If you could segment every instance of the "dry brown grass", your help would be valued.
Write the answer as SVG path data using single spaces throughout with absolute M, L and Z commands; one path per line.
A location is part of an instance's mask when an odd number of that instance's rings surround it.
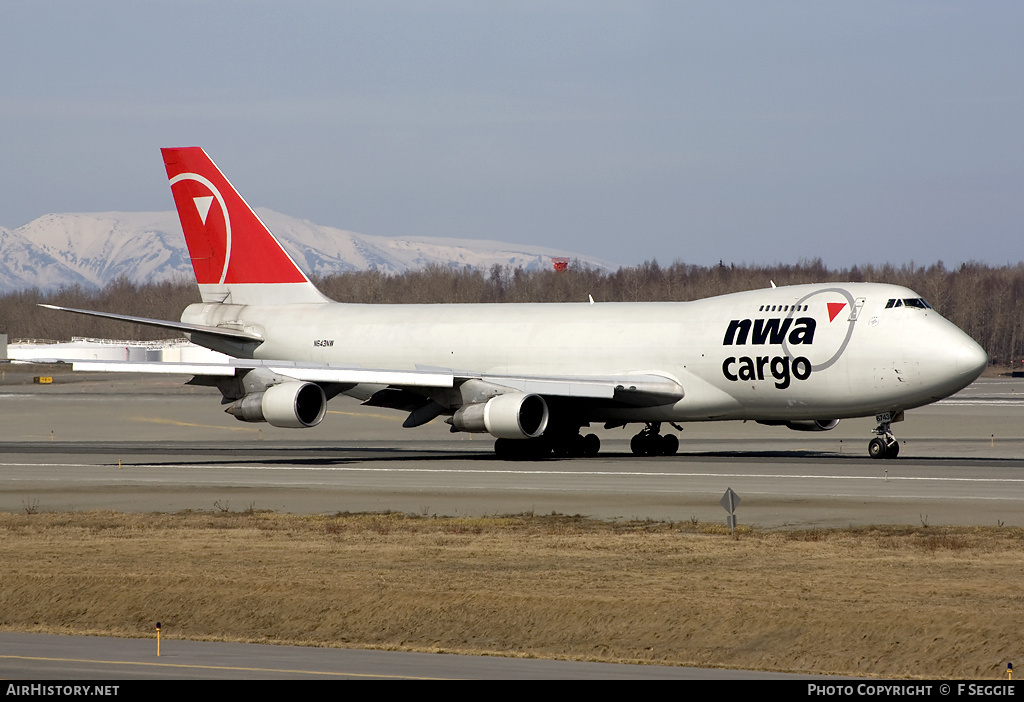
M 529 515 L 485 518 L 427 518 L 398 514 L 352 514 L 306 517 L 251 511 L 139 515 L 108 512 L 0 514 L 0 629 L 144 636 L 161 620 L 165 635 L 186 638 L 370 647 L 904 677 L 1000 677 L 1007 660 L 1017 660 L 1024 602 L 1020 582 L 1024 567 L 1024 533 L 1021 529 L 898 527 L 760 533 L 747 530 L 734 541 L 720 525 L 597 521 L 578 517 Z

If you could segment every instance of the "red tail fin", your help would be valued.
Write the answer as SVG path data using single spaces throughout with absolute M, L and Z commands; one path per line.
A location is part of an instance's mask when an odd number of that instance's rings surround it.
M 325 301 L 272 234 L 200 147 L 161 149 L 174 199 L 191 258 L 194 271 L 205 301 L 244 304 L 268 304 L 298 302 L 320 302 Z

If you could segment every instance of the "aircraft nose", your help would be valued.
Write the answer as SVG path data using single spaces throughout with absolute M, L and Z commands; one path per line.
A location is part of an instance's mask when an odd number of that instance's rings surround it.
M 962 375 L 970 375 L 976 378 L 984 369 L 988 363 L 988 356 L 981 346 L 972 339 L 968 338 L 960 345 L 956 355 L 956 364 L 957 372 Z

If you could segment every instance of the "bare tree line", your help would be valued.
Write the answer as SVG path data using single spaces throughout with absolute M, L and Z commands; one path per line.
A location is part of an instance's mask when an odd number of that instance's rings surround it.
M 977 340 L 986 350 L 995 364 L 1006 365 L 1024 360 L 1024 263 L 999 268 L 970 262 L 949 270 L 941 262 L 927 266 L 907 265 L 858 266 L 834 270 L 826 268 L 819 259 L 788 265 L 754 266 L 718 265 L 709 267 L 678 263 L 663 267 L 654 261 L 608 273 L 574 263 L 567 271 L 532 271 L 495 265 L 489 271 L 440 266 L 394 275 L 374 271 L 337 274 L 315 279 L 315 284 L 329 297 L 343 303 L 470 303 L 587 302 L 590 295 L 598 302 L 635 301 L 683 301 L 769 286 L 819 282 L 884 282 L 907 286 L 922 295 L 934 308 Z M 139 284 L 123 279 L 98 290 L 75 287 L 43 292 L 33 289 L 0 296 L 0 331 L 12 338 L 67 340 L 74 336 L 143 340 L 165 338 L 168 333 L 155 328 L 65 314 L 38 308 L 38 302 L 162 319 L 177 319 L 185 305 L 199 301 L 198 288 L 191 282 Z

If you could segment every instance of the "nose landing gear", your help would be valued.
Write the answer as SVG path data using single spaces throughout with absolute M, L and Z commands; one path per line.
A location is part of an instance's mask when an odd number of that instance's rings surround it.
M 878 436 L 869 442 L 868 451 L 870 457 L 876 459 L 896 458 L 899 453 L 899 444 L 891 430 L 891 422 L 902 420 L 902 412 L 894 416 L 890 413 L 876 415 L 876 419 L 880 424 L 872 431 Z

